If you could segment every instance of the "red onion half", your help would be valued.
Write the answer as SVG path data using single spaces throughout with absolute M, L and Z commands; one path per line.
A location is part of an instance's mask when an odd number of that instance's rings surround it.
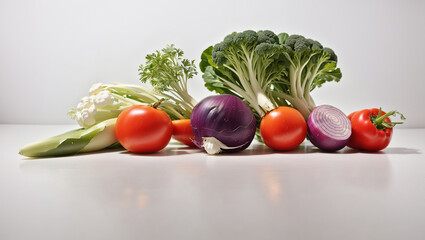
M 229 152 L 238 152 L 248 147 L 252 141 L 254 137 L 256 129 L 256 120 L 250 108 L 240 99 L 232 95 L 225 95 L 210 96 L 204 99 L 196 105 L 191 114 L 191 123 L 192 131 L 195 137 L 194 142 L 197 146 L 203 149 L 210 154 L 216 154 L 222 151 Z
M 329 105 L 322 105 L 314 108 L 309 116 L 307 124 L 308 126 L 308 135 L 310 142 L 320 149 L 326 151 L 336 151 L 341 149 L 347 145 L 351 135 L 351 122 L 345 114 L 339 109 Z

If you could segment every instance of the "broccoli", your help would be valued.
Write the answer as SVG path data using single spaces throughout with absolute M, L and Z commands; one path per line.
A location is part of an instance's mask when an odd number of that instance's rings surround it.
M 200 66 L 206 86 L 209 90 L 222 94 L 233 94 L 243 99 L 261 116 L 279 106 L 292 106 L 299 110 L 306 120 L 315 105 L 310 93 L 314 88 L 319 87 L 326 82 L 334 81 L 338 82 L 342 76 L 340 70 L 337 66 L 337 57 L 331 49 L 323 47 L 319 42 L 300 35 L 290 35 L 283 33 L 277 35 L 268 30 L 255 32 L 251 30 L 238 33 L 233 33 L 225 37 L 223 41 L 207 49 L 202 53 Z
M 289 35 L 282 32 L 279 36 L 280 44 L 283 50 L 282 52 L 285 57 L 285 62 L 287 69 L 287 75 L 282 76 L 278 81 L 273 82 L 274 90 L 272 95 L 276 101 L 284 99 L 301 112 L 306 120 L 315 105 L 314 101 L 309 93 L 316 87 L 320 87 L 326 82 L 334 81 L 338 82 L 342 76 L 340 69 L 336 68 L 337 62 L 337 57 L 331 48 L 325 48 L 318 42 L 314 40 L 306 38 L 300 35 Z
M 278 36 L 268 30 L 256 32 L 251 30 L 238 33 L 235 32 L 226 36 L 223 41 L 205 50 L 202 56 L 200 67 L 204 73 L 203 77 L 209 90 L 222 94 L 233 94 L 245 100 L 255 111 L 258 115 L 263 116 L 269 111 L 273 110 L 277 105 L 268 93 L 271 83 L 278 80 L 285 69 L 283 65 L 276 64 L 280 54 L 281 50 Z

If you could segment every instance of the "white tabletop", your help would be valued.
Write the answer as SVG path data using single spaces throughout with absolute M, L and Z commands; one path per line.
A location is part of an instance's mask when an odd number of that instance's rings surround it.
M 12 125 L 0 125 L 0 240 L 53 239 L 57 240 L 80 239 L 147 239 L 212 239 L 256 239 L 298 239 L 327 240 L 368 239 L 425 240 L 425 129 L 395 129 L 393 139 L 389 147 L 380 153 L 359 153 L 346 148 L 336 153 L 322 153 L 306 141 L 295 151 L 281 153 L 272 151 L 257 142 L 241 153 L 216 156 L 209 156 L 196 149 L 192 149 L 173 143 L 159 153 L 146 155 L 136 155 L 121 151 L 113 151 L 56 158 L 30 160 L 17 154 L 20 147 L 29 142 L 70 130 L 74 126 Z

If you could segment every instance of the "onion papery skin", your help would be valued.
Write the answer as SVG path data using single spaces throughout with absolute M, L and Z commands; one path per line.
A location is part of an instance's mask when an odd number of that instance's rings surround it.
M 196 105 L 191 114 L 191 123 L 192 131 L 195 137 L 196 145 L 201 146 L 204 137 L 213 137 L 217 139 L 228 147 L 238 147 L 233 149 L 221 149 L 225 152 L 237 152 L 246 149 L 251 143 L 255 135 L 256 127 L 256 121 L 254 115 L 251 110 L 242 100 L 235 96 L 225 94 L 223 95 L 211 96 L 204 99 Z
M 322 105 L 314 108 L 309 116 L 307 124 L 308 126 L 308 137 L 311 143 L 320 149 L 324 151 L 337 151 L 345 147 L 348 143 L 350 139 L 351 133 L 351 122 L 348 118 L 342 111 L 335 107 L 328 105 Z

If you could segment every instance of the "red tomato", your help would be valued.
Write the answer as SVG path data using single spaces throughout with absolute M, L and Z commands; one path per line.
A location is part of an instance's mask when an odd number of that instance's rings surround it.
M 305 120 L 301 113 L 297 110 L 293 108 L 289 107 L 279 107 L 267 113 L 263 118 L 260 125 L 260 132 L 264 143 L 269 147 L 275 150 L 284 151 L 292 150 L 298 146 L 303 142 L 306 137 L 307 133 L 307 125 Z
M 176 120 L 172 121 L 173 127 L 173 133 L 172 138 L 188 146 L 192 147 L 196 146 L 195 145 L 192 140 L 193 138 L 194 140 L 194 135 L 192 131 L 190 123 L 190 119 L 184 119 L 180 120 Z
M 352 129 L 352 134 L 349 141 L 348 146 L 356 149 L 370 151 L 380 151 L 388 146 L 391 140 L 392 136 L 393 128 L 386 127 L 381 123 L 391 123 L 391 120 L 387 117 L 383 117 L 379 122 L 375 121 L 380 117 L 386 115 L 386 113 L 376 108 L 366 109 L 359 111 L 351 113 L 348 117 L 351 121 Z
M 171 119 L 164 111 L 147 106 L 137 105 L 128 108 L 121 113 L 116 121 L 115 132 L 116 136 L 121 145 L 129 151 L 137 153 L 149 153 L 158 151 L 164 148 L 170 141 L 173 130 Z

